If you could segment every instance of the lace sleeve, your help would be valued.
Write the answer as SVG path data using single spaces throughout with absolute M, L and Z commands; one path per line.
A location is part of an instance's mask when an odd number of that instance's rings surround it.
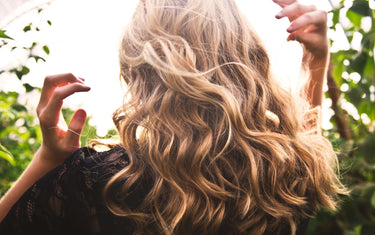
M 109 178 L 128 164 L 127 156 L 122 149 L 117 147 L 107 152 L 99 153 L 89 148 L 81 148 L 74 153 L 62 164 L 47 174 L 30 188 L 13 207 L 7 216 L 0 225 L 0 234 L 70 234 L 71 231 L 88 233 L 99 232 L 103 231 L 103 226 L 107 226 L 102 221 L 113 221 L 113 216 L 106 208 L 102 196 L 102 191 Z M 104 228 L 110 231 L 112 229 Z
M 304 114 L 303 117 L 302 129 L 303 128 L 302 132 L 304 132 L 308 134 L 321 134 L 321 107 L 319 106 L 307 110 Z

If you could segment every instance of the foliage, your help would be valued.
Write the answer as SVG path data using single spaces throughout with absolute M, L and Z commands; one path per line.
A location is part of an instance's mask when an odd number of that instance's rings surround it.
M 30 69 L 26 65 L 28 60 L 34 60 L 37 62 L 45 62 L 47 57 L 50 53 L 49 47 L 34 41 L 25 43 L 31 46 L 22 45 L 18 40 L 8 35 L 5 30 L 0 29 L 0 49 L 6 49 L 12 53 L 17 50 L 23 51 L 26 56 L 24 60 L 9 68 L 0 71 L 0 76 L 9 75 L 13 75 L 5 78 L 11 80 L 12 76 L 22 84 L 24 88 L 24 93 L 0 91 L 0 197 L 8 190 L 12 183 L 16 180 L 26 167 L 41 144 L 42 140 L 42 136 L 38 122 L 35 113 L 35 107 L 31 107 L 26 103 L 20 101 L 20 98 L 26 94 L 39 96 L 40 88 L 31 85 L 23 81 L 24 76 L 30 73 Z M 97 138 L 96 127 L 89 125 L 89 117 L 82 132 L 81 141 L 82 145 L 87 145 L 91 139 Z M 25 35 L 31 32 L 40 32 L 40 27 L 38 24 L 31 22 L 21 29 Z M 66 120 L 70 120 L 74 112 L 68 108 L 63 108 L 63 115 Z M 42 21 L 38 20 L 48 27 L 52 25 L 51 21 Z M 38 14 L 43 10 L 39 9 Z M 110 133 L 114 133 L 112 129 Z
M 0 196 L 4 194 L 11 185 L 18 177 L 29 163 L 40 145 L 42 140 L 41 132 L 36 118 L 33 111 L 29 109 L 27 103 L 20 102 L 20 97 L 23 95 L 16 92 L 8 92 L 0 91 Z M 49 47 L 46 45 L 41 46 L 38 42 L 25 42 L 31 46 L 22 45 L 20 41 L 8 35 L 5 30 L 0 29 L 0 49 L 7 51 L 14 52 L 18 50 L 23 52 L 27 55 L 24 61 L 8 68 L 0 70 L 0 76 L 9 75 L 14 75 L 25 88 L 25 93 L 31 93 L 33 90 L 38 91 L 39 89 L 27 83 L 22 82 L 22 78 L 31 71 L 26 65 L 28 59 L 35 59 L 36 62 L 45 60 L 40 53 L 38 48 L 43 47 Z M 30 31 L 39 31 L 40 29 L 34 23 L 30 23 L 22 29 L 25 34 Z M 6 76 L 6 79 L 11 79 L 13 76 Z M 42 11 L 38 9 L 38 14 Z
M 347 49 L 331 53 L 332 68 L 328 76 L 328 84 L 329 88 L 327 97 L 332 99 L 332 108 L 335 113 L 331 120 L 334 126 L 327 134 L 338 151 L 343 181 L 351 191 L 350 197 L 343 197 L 342 208 L 335 212 L 323 210 L 310 222 L 309 234 L 375 234 L 375 115 L 375 62 L 374 58 L 375 36 L 375 10 L 370 7 L 371 3 L 367 0 L 354 0 L 352 5 L 348 8 L 344 7 L 345 1 L 341 1 L 341 6 L 332 10 L 333 19 L 332 30 L 339 31 L 341 26 L 351 47 Z
M 21 81 L 25 75 L 29 74 L 30 70 L 26 65 L 28 60 L 32 59 L 36 62 L 42 61 L 44 62 L 46 61 L 45 56 L 49 55 L 50 51 L 48 46 L 35 41 L 24 40 L 24 42 L 15 39 L 7 34 L 5 30 L 0 29 L 0 49 L 6 49 L 10 52 L 16 52 L 16 50 L 18 54 L 25 54 L 24 61 L 18 63 L 14 66 L 10 66 L 10 68 L 0 70 L 0 74 L 14 74 Z M 52 24 L 50 20 L 42 21 L 40 19 L 38 23 L 32 22 L 23 27 L 22 31 L 23 31 L 26 37 L 33 32 L 39 32 L 42 26 L 51 26 Z M 34 87 L 28 83 L 22 82 L 26 92 L 30 92 L 33 90 L 38 88 Z M 38 15 L 43 9 L 38 9 Z
M 34 116 L 29 113 L 26 107 L 18 102 L 19 94 L 15 92 L 10 92 L 6 93 L 1 91 L 0 94 L 0 147 L 1 145 L 0 154 L 0 195 L 4 193 L 9 187 L 11 183 L 16 180 L 28 164 L 41 143 L 42 138 L 40 129 Z

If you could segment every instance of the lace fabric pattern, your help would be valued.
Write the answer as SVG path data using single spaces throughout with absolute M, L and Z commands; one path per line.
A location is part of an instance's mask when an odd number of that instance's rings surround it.
M 104 187 L 110 178 L 129 164 L 128 156 L 125 151 L 121 146 L 117 146 L 106 152 L 97 152 L 90 148 L 81 148 L 74 153 L 61 165 L 51 171 L 29 188 L 21 198 L 14 206 L 0 225 L 0 234 L 72 234 L 69 232 L 85 232 L 81 234 L 112 234 L 119 230 L 124 234 L 133 234 L 133 228 L 130 221 L 125 218 L 118 217 L 112 214 L 106 207 L 102 196 Z

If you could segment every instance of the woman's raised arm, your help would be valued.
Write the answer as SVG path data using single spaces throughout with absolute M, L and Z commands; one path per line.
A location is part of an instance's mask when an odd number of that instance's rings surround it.
M 83 84 L 83 79 L 78 78 L 71 74 L 61 74 L 59 75 L 49 76 L 46 78 L 42 89 L 41 96 L 37 109 L 38 116 L 43 135 L 43 143 L 26 169 L 12 187 L 3 197 L 0 201 L 0 222 L 3 220 L 9 211 L 27 189 L 48 172 L 60 164 L 72 153 L 80 147 L 80 134 L 86 121 L 86 114 L 84 110 L 77 110 L 69 124 L 68 128 L 62 117 L 61 112 L 62 105 L 65 98 L 77 92 L 85 92 L 91 89 Z
M 323 85 L 327 70 L 329 54 L 329 43 L 327 35 L 327 12 L 318 9 L 312 5 L 304 5 L 294 0 L 272 0 L 283 8 L 276 16 L 276 18 L 280 19 L 287 16 L 291 23 L 287 30 L 290 34 L 287 40 L 294 40 L 300 42 L 303 48 L 303 58 L 302 69 L 307 70 L 309 77 L 304 89 L 304 91 L 311 106 L 318 106 L 322 104 L 323 92 Z

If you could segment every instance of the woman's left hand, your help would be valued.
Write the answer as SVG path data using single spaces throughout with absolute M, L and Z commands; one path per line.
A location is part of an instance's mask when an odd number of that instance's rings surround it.
M 91 89 L 83 84 L 83 79 L 75 77 L 72 73 L 49 76 L 46 77 L 41 93 L 40 101 L 37 108 L 37 112 L 43 136 L 43 143 L 28 166 L 16 182 L 12 186 L 8 192 L 0 199 L 0 222 L 3 220 L 12 207 L 28 188 L 48 172 L 60 164 L 74 151 L 80 147 L 80 134 L 85 123 L 86 118 L 86 114 L 84 110 L 77 110 L 69 124 L 68 129 L 65 128 L 66 124 L 62 117 L 61 112 L 62 105 L 65 98 L 77 92 L 84 92 Z
M 295 0 L 272 0 L 277 4 L 283 8 L 276 16 L 277 20 L 287 16 L 291 24 L 287 30 L 290 34 L 287 40 L 295 40 L 301 43 L 304 50 L 304 59 L 306 56 L 311 57 L 308 59 L 322 59 L 327 58 L 329 51 L 329 43 L 327 35 L 327 12 L 322 10 L 318 10 L 314 5 L 305 5 L 300 3 Z

